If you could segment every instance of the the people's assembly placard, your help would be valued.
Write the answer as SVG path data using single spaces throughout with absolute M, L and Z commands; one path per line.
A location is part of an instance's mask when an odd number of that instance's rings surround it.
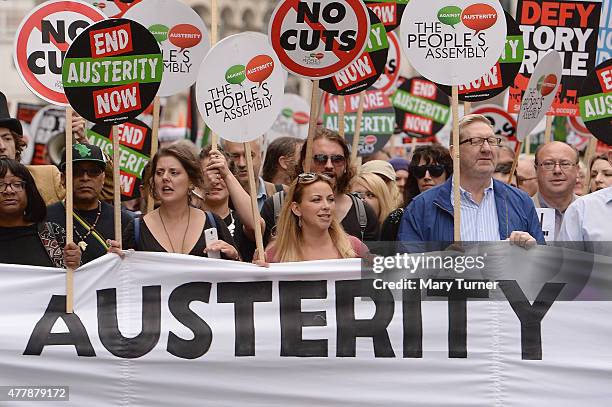
M 466 84 L 479 78 L 495 65 L 504 50 L 506 35 L 506 21 L 502 7 L 498 0 L 430 0 L 426 1 L 410 1 L 404 11 L 400 27 L 400 39 L 404 53 L 414 68 L 424 77 L 436 83 L 449 86 Z
M 89 121 L 102 124 L 119 124 L 136 117 L 150 105 L 157 93 L 162 79 L 163 69 L 162 55 L 156 39 L 145 27 L 134 21 L 122 18 L 102 21 L 91 26 L 77 37 L 67 52 L 62 71 L 62 79 L 66 95 L 72 108 Z
M 225 38 L 214 46 L 203 61 L 200 68 L 196 88 L 197 105 L 206 125 L 222 138 L 236 142 L 246 142 L 262 136 L 274 123 L 282 107 L 285 81 L 285 73 L 276 55 L 270 46 L 266 35 L 253 32 L 242 32 Z

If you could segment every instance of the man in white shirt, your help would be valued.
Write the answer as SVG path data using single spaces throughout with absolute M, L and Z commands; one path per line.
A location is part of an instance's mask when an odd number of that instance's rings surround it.
M 558 241 L 564 241 L 583 242 L 574 248 L 610 255 L 604 247 L 604 242 L 612 242 L 612 186 L 598 191 L 579 198 L 570 205 L 565 213 Z M 608 160 L 612 165 L 612 147 L 608 152 Z

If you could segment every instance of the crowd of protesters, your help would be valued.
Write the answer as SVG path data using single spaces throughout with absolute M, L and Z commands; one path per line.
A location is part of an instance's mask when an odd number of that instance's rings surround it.
M 226 142 L 214 149 L 209 145 L 199 151 L 185 142 L 165 143 L 151 159 L 144 173 L 142 194 L 155 200 L 155 209 L 145 215 L 121 208 L 122 242 L 115 240 L 109 158 L 95 145 L 88 144 L 83 134 L 85 123 L 78 117 L 71 123 L 78 143 L 73 146 L 74 243 L 66 244 L 65 196 L 66 174 L 65 152 L 60 166 L 24 166 L 19 162 L 25 143 L 20 122 L 9 116 L 3 94 L 0 100 L 0 263 L 76 268 L 109 252 L 123 254 L 124 249 L 176 253 L 261 264 L 360 257 L 368 252 L 364 242 L 377 241 L 422 242 L 453 241 L 454 185 L 452 154 L 460 150 L 460 220 L 462 241 L 508 241 L 523 247 L 545 242 L 536 208 L 554 208 L 556 240 L 581 241 L 612 241 L 612 149 L 585 164 L 586 180 L 582 179 L 579 153 L 570 145 L 556 141 L 539 146 L 534 157 L 520 156 L 514 174 L 510 174 L 515 152 L 496 136 L 488 120 L 482 115 L 466 115 L 459 122 L 460 142 L 448 148 L 436 144 L 417 147 L 409 158 L 381 154 L 362 165 L 352 162 L 349 147 L 343 138 L 333 131 L 317 126 L 312 143 L 312 156 L 307 163 L 307 144 L 297 138 L 281 137 L 270 143 L 266 151 L 261 151 L 261 139 L 251 142 L 251 160 L 247 160 L 244 144 Z M 255 174 L 255 198 L 262 217 L 253 217 L 248 179 L 249 169 Z M 264 256 L 256 254 L 255 227 L 258 220 L 263 232 Z M 206 236 L 212 228 L 216 233 Z

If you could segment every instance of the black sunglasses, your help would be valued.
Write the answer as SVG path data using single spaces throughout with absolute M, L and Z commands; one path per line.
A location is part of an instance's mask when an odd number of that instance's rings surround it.
M 430 176 L 434 177 L 438 177 L 442 175 L 445 171 L 445 166 L 437 164 L 439 165 L 432 165 L 410 166 L 410 173 L 415 175 L 414 176 L 419 179 L 425 177 L 427 171 L 429 171 Z
M 327 163 L 330 158 L 332 163 L 332 164 L 336 166 L 337 166 L 341 165 L 345 163 L 346 159 L 344 155 L 336 154 L 332 155 L 320 154 L 316 154 L 312 157 L 315 162 L 315 163 L 323 165 Z

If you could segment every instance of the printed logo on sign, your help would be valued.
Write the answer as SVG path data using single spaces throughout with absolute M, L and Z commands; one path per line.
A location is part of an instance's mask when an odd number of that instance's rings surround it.
M 552 93 L 556 86 L 558 81 L 557 77 L 553 74 L 549 74 L 547 75 L 542 75 L 538 80 L 537 84 L 537 88 L 543 96 L 547 96 L 548 94 Z

